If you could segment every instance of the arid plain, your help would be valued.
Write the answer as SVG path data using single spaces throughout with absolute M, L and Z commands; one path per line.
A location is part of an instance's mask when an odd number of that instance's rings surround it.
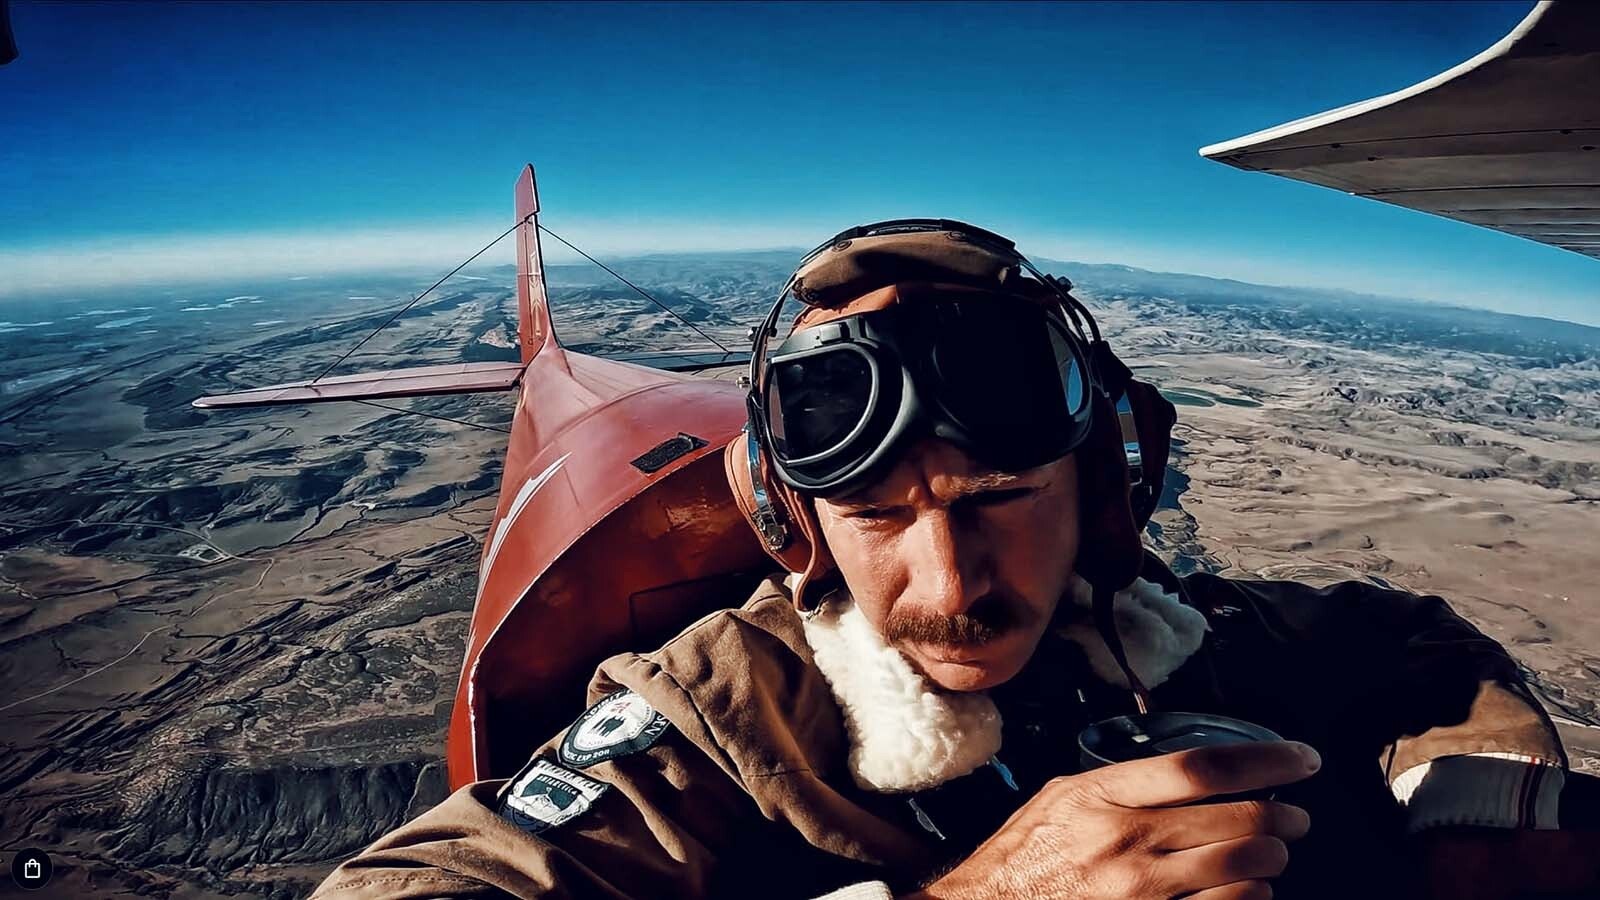
M 58 884 L 71 895 L 298 896 L 341 858 L 443 796 L 443 738 L 475 585 L 477 558 L 493 507 L 511 397 L 497 395 L 396 402 L 451 421 L 356 405 L 204 415 L 187 408 L 194 395 L 313 375 L 427 282 L 346 280 L 153 293 L 139 300 L 91 298 L 5 315 L 0 375 L 0 734 L 0 847 L 43 846 L 56 859 Z M 1182 566 L 1257 577 L 1366 578 L 1443 596 L 1518 656 L 1562 727 L 1577 766 L 1600 770 L 1600 542 L 1600 330 L 1523 318 L 1067 263 L 1117 346 L 1180 406 L 1179 449 L 1151 543 Z M 511 356 L 509 276 L 494 268 L 447 287 L 365 347 L 342 371 Z M 703 327 L 735 341 L 775 288 L 792 253 L 624 260 L 621 270 Z M 592 269 L 554 269 L 558 331 L 569 345 L 622 352 L 696 342 L 680 325 Z
M 1135 301 L 1102 305 L 1102 319 L 1180 408 L 1176 437 L 1184 442 L 1176 467 L 1187 482 L 1180 509 L 1157 516 L 1188 515 L 1208 563 L 1222 573 L 1321 582 L 1361 577 L 1439 596 L 1514 653 L 1561 727 L 1576 768 L 1600 773 L 1600 619 L 1600 537 L 1600 370 L 1593 362 L 1523 369 L 1496 354 L 1473 350 L 1406 345 L 1362 347 L 1244 325 L 1252 317 L 1240 310 L 1211 310 Z

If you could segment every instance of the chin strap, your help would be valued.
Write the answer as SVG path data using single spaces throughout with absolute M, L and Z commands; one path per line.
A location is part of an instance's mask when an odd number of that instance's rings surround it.
M 1114 612 L 1115 592 L 1095 584 L 1092 595 L 1092 610 L 1096 626 L 1116 662 L 1121 669 L 1134 692 L 1136 707 L 1141 714 L 1149 712 L 1149 692 L 1129 662 L 1115 622 Z

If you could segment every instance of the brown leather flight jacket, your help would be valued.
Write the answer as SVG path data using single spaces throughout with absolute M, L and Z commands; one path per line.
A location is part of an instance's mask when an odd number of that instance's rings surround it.
M 1050 778 L 1080 772 L 1076 735 L 1086 723 L 1134 711 L 1131 693 L 1096 676 L 1082 648 L 1052 629 L 1021 674 L 990 693 L 1004 723 L 998 761 L 924 791 L 889 793 L 861 788 L 850 771 L 851 732 L 781 580 L 771 579 L 742 608 L 709 614 L 652 654 L 621 654 L 602 663 L 588 690 L 591 704 L 628 688 L 671 722 L 648 747 L 576 768 L 558 759 L 563 734 L 538 749 L 531 764 L 578 774 L 592 788 L 559 824 L 533 823 L 503 810 L 507 780 L 469 784 L 425 814 L 380 839 L 332 873 L 315 897 L 817 897 L 855 883 L 881 881 L 897 893 L 917 888 L 970 853 Z M 1154 709 L 1220 713 L 1254 722 L 1319 749 L 1325 765 L 1309 780 L 1279 790 L 1276 798 L 1309 810 L 1310 835 L 1291 845 L 1289 869 L 1275 883 L 1276 897 L 1406 896 L 1405 811 L 1391 791 L 1391 780 L 1414 766 L 1451 755 L 1497 753 L 1542 760 L 1557 774 L 1566 763 L 1555 730 L 1503 649 L 1452 612 L 1442 600 L 1351 582 L 1317 590 L 1297 583 L 1231 580 L 1200 573 L 1178 579 L 1151 557 L 1144 573 L 1207 617 L 1203 644 L 1150 692 Z

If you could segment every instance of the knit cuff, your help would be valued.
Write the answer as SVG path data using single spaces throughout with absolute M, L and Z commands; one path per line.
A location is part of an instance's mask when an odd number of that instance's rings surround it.
M 1394 779 L 1390 787 L 1398 801 L 1407 809 L 1408 831 L 1414 833 L 1433 827 L 1457 825 L 1508 828 L 1553 829 L 1558 828 L 1558 804 L 1566 773 L 1557 761 L 1516 753 L 1487 752 L 1441 757 L 1410 768 Z

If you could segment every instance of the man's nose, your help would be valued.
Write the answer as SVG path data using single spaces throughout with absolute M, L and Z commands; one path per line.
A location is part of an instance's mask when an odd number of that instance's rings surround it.
M 912 535 L 913 549 L 909 559 L 916 598 L 927 611 L 947 615 L 961 614 L 991 589 L 989 571 L 981 537 L 961 529 L 947 511 L 939 510 L 919 516 Z

